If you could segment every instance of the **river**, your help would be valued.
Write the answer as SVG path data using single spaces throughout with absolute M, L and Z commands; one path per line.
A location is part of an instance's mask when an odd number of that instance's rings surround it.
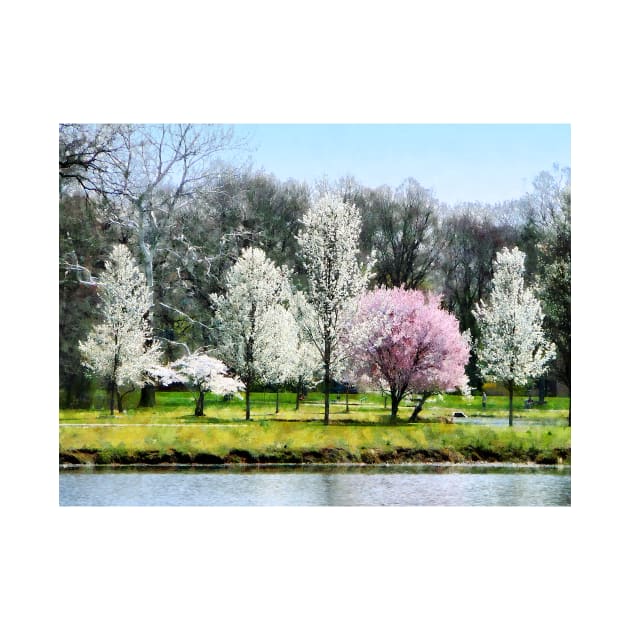
M 59 502 L 61 506 L 569 506 L 571 502 L 570 467 L 499 465 L 410 465 L 381 466 L 341 466 L 337 465 L 221 467 L 64 467 L 59 470 Z

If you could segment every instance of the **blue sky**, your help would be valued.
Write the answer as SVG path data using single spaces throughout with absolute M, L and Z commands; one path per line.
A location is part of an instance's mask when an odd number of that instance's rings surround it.
M 389 185 L 395 187 L 408 177 L 413 177 L 423 186 L 432 190 L 440 201 L 452 204 L 462 201 L 498 202 L 519 197 L 530 189 L 533 178 L 543 170 L 552 171 L 554 163 L 562 167 L 570 167 L 570 125 L 552 124 L 476 125 L 472 124 L 287 124 L 235 125 L 237 133 L 250 135 L 254 168 L 261 168 L 283 180 L 291 178 L 311 183 L 326 176 L 332 181 L 346 175 L 353 175 L 365 186 Z

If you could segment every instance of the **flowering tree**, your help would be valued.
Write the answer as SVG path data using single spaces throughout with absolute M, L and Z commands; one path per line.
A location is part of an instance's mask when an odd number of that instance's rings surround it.
M 537 296 L 541 301 L 545 315 L 544 328 L 555 344 L 558 357 L 555 372 L 570 390 L 571 384 L 571 226 L 570 222 L 571 212 L 571 199 L 570 190 L 566 190 L 563 196 L 561 207 L 551 219 L 541 241 L 538 245 L 539 260 L 537 281 L 538 289 Z M 569 427 L 571 423 L 571 410 L 569 406 Z
M 279 387 L 291 379 L 298 365 L 298 356 L 296 352 L 298 345 L 298 333 L 297 324 L 290 310 L 279 304 L 274 304 L 262 314 L 258 322 L 257 331 L 254 342 L 254 355 L 257 359 L 258 370 L 259 374 L 258 381 L 276 388 L 276 413 L 279 412 Z
M 296 402 L 295 409 L 299 410 L 300 396 L 306 388 L 314 387 L 320 381 L 321 359 L 319 352 L 308 336 L 308 330 L 313 329 L 315 325 L 315 314 L 312 308 L 301 291 L 297 291 L 292 295 L 291 310 L 297 326 L 298 337 L 294 355 L 295 359 L 292 374 L 292 379 L 296 388 Z
M 365 290 L 369 276 L 369 268 L 362 268 L 358 262 L 361 217 L 356 207 L 343 201 L 338 197 L 325 193 L 306 213 L 302 221 L 303 227 L 297 237 L 302 262 L 304 266 L 308 282 L 307 300 L 314 312 L 312 322 L 306 329 L 307 336 L 319 352 L 323 366 L 325 403 L 324 416 L 325 424 L 329 424 L 329 399 L 331 378 L 335 370 L 342 370 L 343 350 L 340 339 L 344 319 L 353 310 L 356 298 Z
M 246 407 L 246 419 L 250 420 L 250 392 L 255 381 L 276 382 L 282 375 L 278 373 L 289 359 L 296 338 L 287 327 L 287 320 L 282 312 L 289 305 L 290 289 L 286 270 L 277 267 L 267 258 L 262 250 L 255 248 L 244 249 L 234 266 L 228 271 L 226 279 L 226 294 L 222 296 L 211 296 L 216 307 L 215 326 L 217 333 L 217 355 L 238 373 L 245 387 Z
M 511 250 L 504 248 L 496 254 L 491 294 L 487 305 L 482 299 L 473 310 L 480 329 L 478 352 L 479 364 L 482 376 L 503 383 L 509 393 L 509 426 L 513 425 L 513 395 L 515 387 L 526 385 L 529 379 L 538 377 L 545 372 L 547 364 L 555 357 L 555 346 L 545 338 L 543 330 L 543 315 L 540 303 L 535 296 L 534 291 L 524 286 L 525 254 L 515 247 Z
M 240 149 L 241 144 L 234 136 L 233 129 L 219 125 L 165 124 L 100 125 L 60 125 L 60 179 L 67 183 L 78 182 L 85 193 L 99 201 L 95 206 L 102 218 L 110 225 L 119 226 L 124 233 L 132 235 L 137 246 L 139 262 L 144 273 L 151 300 L 147 318 L 151 326 L 159 302 L 153 303 L 156 296 L 164 297 L 165 286 L 157 287 L 154 276 L 163 264 L 158 258 L 184 248 L 182 233 L 174 226 L 193 213 L 195 205 L 191 201 L 200 190 L 214 183 L 218 168 L 217 158 L 226 150 Z M 153 386 L 148 382 L 142 390 L 139 406 L 154 407 L 155 399 Z
M 110 395 L 110 414 L 114 415 L 114 401 L 116 397 L 118 411 L 123 412 L 121 387 L 140 387 L 149 380 L 147 370 L 159 361 L 160 351 L 159 343 L 152 340 L 152 332 L 146 317 L 151 305 L 150 293 L 143 274 L 134 262 L 128 249 L 123 245 L 117 245 L 113 249 L 110 259 L 105 262 L 105 271 L 97 282 L 97 292 L 100 299 L 102 322 L 94 326 L 85 341 L 79 342 L 79 349 L 85 366 L 93 373 L 106 381 Z
M 388 388 L 391 396 L 391 421 L 396 419 L 399 405 L 405 396 L 415 394 L 419 397 L 410 419 L 415 421 L 427 397 L 436 393 L 457 388 L 466 392 L 468 383 L 465 373 L 465 367 L 469 357 L 469 344 L 467 338 L 459 332 L 458 321 L 454 316 L 441 308 L 439 296 L 401 288 L 380 288 L 364 295 L 360 300 L 357 313 L 348 331 L 348 335 L 352 349 L 351 364 L 355 377 Z
M 228 376 L 228 368 L 223 362 L 200 351 L 196 351 L 173 362 L 163 367 L 154 368 L 150 374 L 164 385 L 169 385 L 175 383 L 181 383 L 185 385 L 196 393 L 195 406 L 195 416 L 204 416 L 204 400 L 206 392 L 211 392 L 221 395 L 234 394 L 243 389 L 243 384 L 239 380 Z

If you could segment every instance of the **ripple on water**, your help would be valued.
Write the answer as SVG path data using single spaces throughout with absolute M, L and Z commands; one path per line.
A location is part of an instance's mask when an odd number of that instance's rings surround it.
M 428 465 L 404 464 L 384 466 L 315 465 L 311 466 L 167 467 L 159 468 L 118 467 L 65 468 L 60 471 L 60 505 L 161 506 L 407 506 L 570 506 L 570 466 L 538 466 L 491 464 L 446 464 Z

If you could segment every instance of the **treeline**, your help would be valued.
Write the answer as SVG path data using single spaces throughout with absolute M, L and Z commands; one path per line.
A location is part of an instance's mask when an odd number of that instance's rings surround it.
M 244 248 L 254 246 L 263 249 L 271 260 L 294 271 L 294 285 L 303 287 L 305 279 L 297 253 L 297 236 L 303 214 L 322 192 L 335 192 L 359 209 L 363 220 L 360 237 L 361 257 L 374 259 L 373 286 L 431 289 L 442 294 L 443 305 L 458 318 L 461 330 L 470 330 L 474 341 L 479 333 L 472 306 L 489 295 L 496 251 L 517 245 L 527 256 L 527 281 L 538 286 L 546 317 L 545 326 L 558 351 L 551 374 L 570 387 L 570 177 L 568 169 L 540 173 L 524 197 L 492 205 L 469 203 L 450 208 L 414 179 L 403 180 L 398 188 L 368 188 L 350 177 L 334 182 L 323 181 L 312 187 L 294 180 L 280 181 L 272 175 L 241 164 L 247 156 L 247 145 L 227 127 L 190 125 L 86 125 L 62 124 L 59 129 L 60 322 L 60 385 L 62 406 L 89 406 L 94 387 L 81 363 L 77 342 L 85 338 L 98 317 L 96 283 L 114 244 L 126 244 L 136 256 L 152 294 L 151 326 L 162 344 L 166 361 L 178 359 L 183 349 L 212 345 L 213 302 L 209 296 L 224 293 L 226 274 Z M 467 369 L 472 387 L 480 386 L 474 353 Z

